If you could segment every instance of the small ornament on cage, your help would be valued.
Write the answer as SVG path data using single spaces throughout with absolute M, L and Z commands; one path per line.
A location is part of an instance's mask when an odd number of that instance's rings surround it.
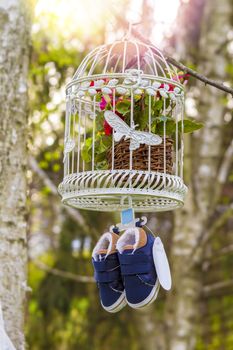
M 114 113 L 110 111 L 106 111 L 104 114 L 105 119 L 107 122 L 112 128 L 115 131 L 113 135 L 115 141 L 118 142 L 123 138 L 126 139 L 130 139 L 130 141 L 129 150 L 133 151 L 139 148 L 140 144 L 144 144 L 152 146 L 158 145 L 162 143 L 162 139 L 159 135 L 153 134 L 150 132 L 136 131 L 135 128 L 138 125 L 134 125 L 134 127 L 130 127 L 120 118 Z

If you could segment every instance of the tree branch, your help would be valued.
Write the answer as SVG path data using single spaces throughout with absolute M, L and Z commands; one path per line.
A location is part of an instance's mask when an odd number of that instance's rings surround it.
M 209 85 L 232 95 L 233 97 L 233 88 L 229 87 L 222 83 L 221 82 L 210 79 L 203 75 L 199 73 L 179 62 L 166 53 L 163 53 L 166 60 L 171 64 L 180 69 L 184 72 L 189 74 L 195 78 L 201 81 L 206 85 Z M 132 26 L 131 32 L 136 38 L 145 43 L 149 45 L 153 45 L 150 40 L 147 39 L 133 27 Z M 117 20 L 124 28 L 128 28 L 129 27 L 129 23 L 121 17 L 117 15 Z
M 58 196 L 57 188 L 52 181 L 47 175 L 46 172 L 41 169 L 38 164 L 35 158 L 31 157 L 29 157 L 29 164 L 34 173 L 36 173 L 45 185 L 50 189 L 52 194 L 56 196 Z M 79 212 L 79 211 L 67 206 L 64 206 L 64 208 L 69 215 L 74 220 L 80 225 L 85 226 L 83 227 L 87 226 L 85 221 L 83 217 Z
M 231 244 L 221 249 L 216 252 L 210 252 L 212 253 L 205 257 L 204 256 L 203 263 L 203 264 L 208 263 L 208 265 L 214 263 L 216 263 L 216 260 L 221 259 L 221 257 L 226 256 L 224 255 L 231 254 L 233 251 L 233 244 Z
M 213 284 L 204 286 L 202 291 L 205 296 L 207 296 L 213 292 L 215 292 L 222 289 L 231 288 L 233 285 L 233 279 L 231 280 L 230 280 L 214 283 Z
M 227 220 L 231 218 L 233 214 L 233 203 L 231 203 L 228 207 L 226 211 L 222 213 L 222 215 L 215 220 L 208 231 L 207 230 L 206 235 L 204 235 L 202 240 L 202 244 L 205 245 L 215 233 L 215 232 L 223 226 L 227 221 Z
M 225 211 L 215 220 L 214 220 L 212 225 L 210 226 L 208 230 L 202 229 L 205 231 L 202 231 L 197 240 L 197 242 L 190 256 L 190 263 L 193 264 L 197 264 L 195 263 L 200 260 L 197 258 L 200 253 L 200 247 L 205 248 L 207 243 L 208 243 L 212 236 L 226 223 L 228 219 L 232 217 L 233 211 L 233 203 L 231 203 Z
M 221 185 L 225 183 L 226 180 L 229 173 L 230 168 L 233 161 L 233 138 L 225 152 L 222 163 L 219 170 L 217 178 L 218 181 Z
M 233 97 L 233 88 L 229 87 L 222 83 L 209 78 L 197 72 L 190 68 L 179 62 L 173 58 L 169 56 L 165 53 L 165 57 L 168 62 L 172 64 L 176 67 L 180 69 L 184 72 L 203 82 L 205 85 L 209 85 L 214 87 L 218 89 L 228 93 L 232 95 Z
M 73 273 L 55 268 L 53 268 L 42 262 L 37 260 L 33 260 L 32 263 L 41 270 L 45 271 L 56 276 L 64 278 L 70 279 L 76 282 L 87 283 L 91 283 L 95 282 L 94 278 L 90 276 L 85 276 L 77 275 Z

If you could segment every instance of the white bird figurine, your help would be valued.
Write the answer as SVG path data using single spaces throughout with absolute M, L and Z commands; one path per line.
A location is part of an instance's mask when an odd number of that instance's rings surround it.
M 162 143 L 162 138 L 158 135 L 151 133 L 152 132 L 137 131 L 133 128 L 129 127 L 123 120 L 114 113 L 111 111 L 105 111 L 104 116 L 104 117 L 107 122 L 114 130 L 114 139 L 116 142 L 120 141 L 124 136 L 126 140 L 127 139 L 130 139 L 130 147 L 129 147 L 131 151 L 138 149 L 140 146 L 140 144 L 144 144 L 152 146 L 158 145 Z

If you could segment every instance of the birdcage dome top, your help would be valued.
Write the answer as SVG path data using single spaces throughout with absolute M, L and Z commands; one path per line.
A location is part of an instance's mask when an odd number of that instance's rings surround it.
M 126 78 L 125 83 L 129 85 L 136 85 L 144 89 L 147 85 L 151 85 L 149 80 L 145 79 L 152 79 L 161 83 L 171 83 L 183 90 L 183 86 L 181 83 L 177 68 L 168 62 L 161 51 L 157 47 L 132 39 L 133 40 L 123 39 L 110 44 L 101 45 L 93 50 L 84 58 L 67 87 L 68 94 L 74 92 L 76 93 L 80 90 L 91 87 L 100 88 L 104 83 L 104 78 L 115 78 L 115 79 L 108 84 L 111 88 L 117 83 L 116 78 L 122 78 Z M 75 85 L 76 89 L 72 89 Z

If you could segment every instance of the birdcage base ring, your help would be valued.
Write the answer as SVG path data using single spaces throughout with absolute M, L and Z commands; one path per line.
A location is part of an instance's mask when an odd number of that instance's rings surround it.
M 105 170 L 103 171 L 93 171 L 78 173 L 66 176 L 63 181 L 59 186 L 59 192 L 62 198 L 64 204 L 81 209 L 86 209 L 96 211 L 120 211 L 128 207 L 127 203 L 123 204 L 121 200 L 123 196 L 130 196 L 132 199 L 132 206 L 136 212 L 149 212 L 173 210 L 182 207 L 187 188 L 180 177 L 156 172 L 128 170 Z

